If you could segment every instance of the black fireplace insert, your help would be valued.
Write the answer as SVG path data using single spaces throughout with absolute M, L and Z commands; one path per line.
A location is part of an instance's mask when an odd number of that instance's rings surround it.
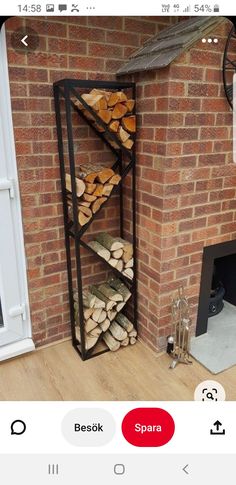
M 203 251 L 202 268 L 200 290 L 197 321 L 196 332 L 196 337 L 207 332 L 208 320 L 209 316 L 215 315 L 223 310 L 224 300 L 236 306 L 236 240 L 205 247 Z

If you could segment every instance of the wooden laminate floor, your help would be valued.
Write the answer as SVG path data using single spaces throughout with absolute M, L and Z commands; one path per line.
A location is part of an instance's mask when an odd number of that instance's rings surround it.
M 194 390 L 198 383 L 206 379 L 215 379 L 224 386 L 228 400 L 236 400 L 236 366 L 214 377 L 211 373 L 195 361 L 192 366 L 178 365 L 174 371 L 169 369 L 169 358 L 166 354 L 158 356 L 139 341 L 135 346 L 125 348 L 116 353 L 109 352 L 86 362 L 82 362 L 69 341 L 68 341 L 7 361 L 0 363 L 0 400 L 153 400 L 192 400 Z

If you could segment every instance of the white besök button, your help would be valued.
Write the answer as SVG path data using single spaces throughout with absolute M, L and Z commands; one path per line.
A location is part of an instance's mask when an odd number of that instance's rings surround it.
M 110 442 L 114 436 L 115 432 L 115 422 L 112 415 L 107 411 L 103 409 L 91 408 L 76 408 L 78 409 L 71 410 L 64 418 L 62 422 L 62 433 L 65 438 L 71 445 L 85 447 L 102 446 Z

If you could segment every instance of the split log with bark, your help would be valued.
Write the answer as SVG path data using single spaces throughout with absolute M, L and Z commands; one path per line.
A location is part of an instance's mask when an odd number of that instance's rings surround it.
M 126 346 L 129 344 L 134 344 L 134 339 L 136 342 L 137 332 L 133 325 L 125 315 L 119 312 L 120 308 L 123 307 L 131 295 L 130 291 L 123 282 L 118 279 L 112 279 L 105 283 L 98 285 L 92 285 L 89 290 L 84 291 L 82 295 L 83 299 L 83 328 L 85 344 L 85 349 L 88 350 L 95 346 L 99 338 L 102 338 L 107 346 L 113 351 L 117 350 L 121 346 Z M 74 291 L 74 307 L 76 327 L 76 333 L 77 339 L 81 347 L 81 331 L 78 293 Z
M 105 232 L 103 232 L 96 235 L 96 240 L 92 241 L 88 244 L 95 252 L 109 263 L 113 267 L 124 274 L 128 279 L 132 280 L 134 275 L 133 269 L 133 247 L 130 242 L 118 237 L 114 237 L 109 234 Z
M 92 217 L 100 208 L 111 194 L 114 186 L 118 184 L 121 179 L 120 175 L 115 173 L 111 168 L 98 164 L 86 164 L 80 166 L 78 172 L 79 177 L 76 177 L 76 189 L 78 212 L 78 221 L 81 226 L 83 226 L 89 222 Z M 68 214 L 72 221 L 74 219 L 72 195 L 71 190 L 71 178 L 69 174 L 66 174 L 66 186 L 67 192 Z
M 135 101 L 132 99 L 128 99 L 125 92 L 116 90 L 112 92 L 100 89 L 93 89 L 88 93 L 84 93 L 81 95 L 83 102 L 73 97 L 73 101 L 77 107 L 83 114 L 93 125 L 96 130 L 100 133 L 105 133 L 107 129 L 118 137 L 124 147 L 131 151 L 134 141 L 134 140 L 130 137 L 136 133 L 136 117 L 133 113 L 135 105 Z M 116 148 L 119 148 L 119 144 L 109 138 L 109 143 Z M 97 116 L 102 122 L 95 118 Z

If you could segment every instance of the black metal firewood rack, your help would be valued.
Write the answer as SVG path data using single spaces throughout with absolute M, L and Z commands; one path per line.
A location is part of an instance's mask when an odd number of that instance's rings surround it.
M 126 284 L 132 294 L 129 305 L 129 318 L 131 312 L 133 325 L 137 330 L 137 289 L 136 266 L 136 172 L 135 134 L 133 147 L 129 150 L 123 146 L 117 135 L 111 132 L 103 121 L 99 118 L 97 114 L 84 100 L 81 94 L 94 88 L 112 91 L 119 91 L 130 92 L 132 99 L 136 100 L 135 83 L 67 79 L 64 79 L 53 83 L 54 95 L 60 168 L 65 237 L 70 313 L 72 344 L 83 360 L 97 356 L 110 350 L 106 348 L 99 349 L 98 343 L 102 340 L 103 332 L 99 337 L 98 341 L 93 348 L 87 350 L 85 346 L 85 336 L 83 302 L 83 288 L 82 283 L 83 265 L 81 259 L 81 248 L 84 248 L 92 253 L 109 268 L 111 272 Z M 115 161 L 112 167 L 121 177 L 119 184 L 115 187 L 104 203 L 87 224 L 80 226 L 78 220 L 78 202 L 76 192 L 76 170 L 80 163 L 75 156 L 75 149 L 73 132 L 74 126 L 72 118 L 75 111 L 110 150 L 115 157 Z M 134 263 L 133 269 L 134 275 L 132 281 L 108 263 L 89 247 L 82 237 L 109 201 L 114 194 L 118 194 L 119 200 L 119 236 L 124 239 L 124 185 L 128 175 L 132 176 L 131 187 L 132 238 Z M 65 176 L 66 172 L 65 159 L 69 167 L 71 179 L 73 222 L 70 220 L 68 212 L 67 195 Z M 79 308 L 80 341 L 76 338 L 76 324 L 74 310 L 74 294 L 76 290 Z M 85 116 L 82 110 L 77 107 L 74 102 L 76 98 L 95 119 L 96 125 Z M 72 240 L 75 248 L 75 264 L 72 260 L 72 252 L 71 248 Z M 105 131 L 101 132 L 96 129 L 95 125 L 102 127 Z M 77 275 L 73 278 L 74 269 Z M 135 105 L 132 113 L 135 114 Z M 65 156 L 65 146 L 67 151 Z

